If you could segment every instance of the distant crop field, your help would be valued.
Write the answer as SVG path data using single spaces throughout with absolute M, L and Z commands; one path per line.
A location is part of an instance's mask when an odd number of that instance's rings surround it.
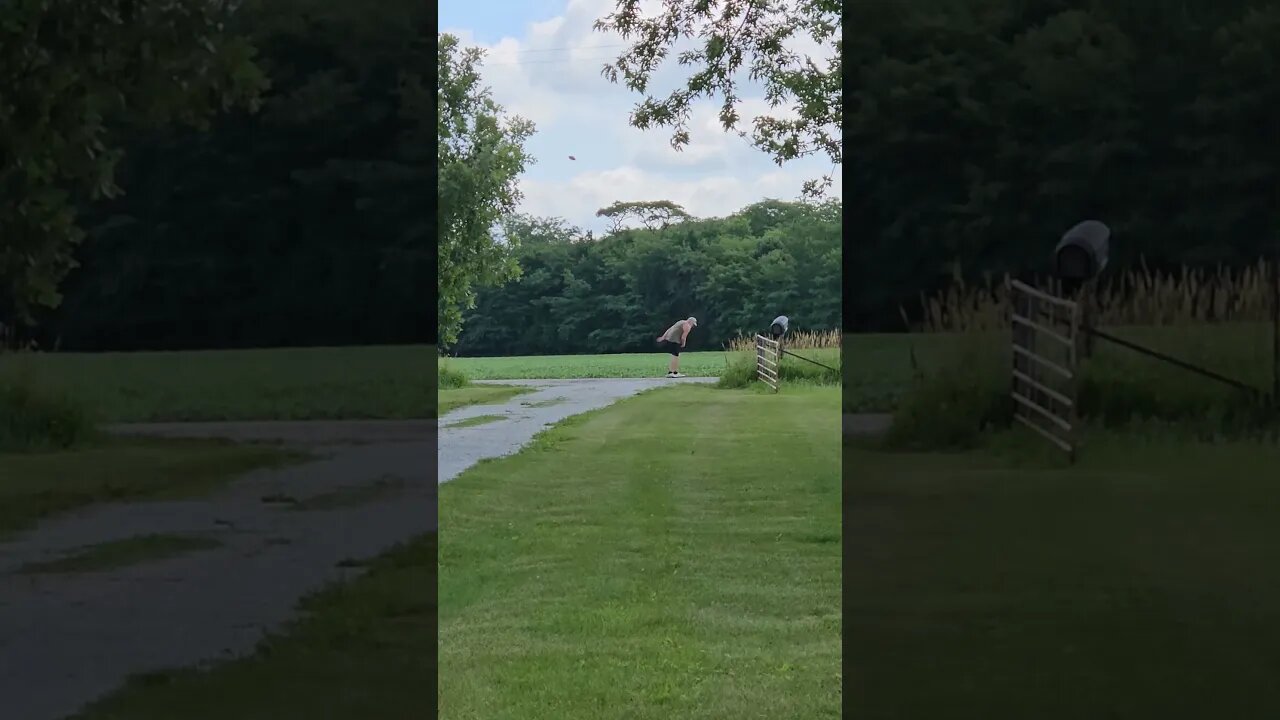
M 436 351 L 430 346 L 369 347 L 81 354 L 71 353 L 0 354 L 0 373 L 29 373 L 34 380 L 59 388 L 85 404 L 103 422 L 427 418 L 435 416 L 431 363 Z
M 449 367 L 464 374 L 470 380 L 608 378 L 628 378 L 661 377 L 665 375 L 669 356 L 661 352 L 596 355 L 529 356 L 477 358 L 451 358 L 445 361 Z M 681 354 L 680 373 L 691 376 L 720 377 L 734 361 L 751 357 L 749 352 L 731 351 L 702 351 Z M 797 354 L 831 364 L 838 358 L 839 349 L 819 349 L 795 350 Z M 784 358 L 784 363 L 804 363 L 792 358 Z
M 494 357 L 480 358 L 451 358 L 446 361 L 450 367 L 462 373 L 470 380 L 606 378 L 662 377 L 666 373 L 669 356 L 663 352 L 620 354 Z M 693 376 L 719 376 L 735 354 L 717 351 L 682 353 L 680 365 L 681 373 Z

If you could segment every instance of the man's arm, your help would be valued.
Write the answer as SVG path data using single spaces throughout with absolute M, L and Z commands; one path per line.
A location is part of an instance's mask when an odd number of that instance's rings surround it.
M 684 347 L 686 343 L 688 334 L 689 334 L 691 329 L 687 320 L 682 324 L 681 347 Z

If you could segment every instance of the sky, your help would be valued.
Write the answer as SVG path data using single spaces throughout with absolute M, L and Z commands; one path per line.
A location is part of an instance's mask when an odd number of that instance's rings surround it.
M 670 147 L 670 128 L 639 130 L 629 126 L 629 113 L 642 96 L 601 77 L 600 68 L 626 48 L 620 36 L 593 31 L 592 22 L 613 10 L 615 0 L 439 0 L 438 31 L 458 36 L 462 44 L 486 49 L 482 74 L 496 101 L 510 113 L 532 120 L 537 129 L 525 146 L 535 160 L 519 180 L 523 199 L 519 211 L 541 217 L 561 217 L 573 225 L 602 235 L 609 223 L 594 212 L 617 201 L 672 200 L 697 217 L 725 216 L 762 199 L 798 200 L 804 182 L 834 171 L 826 155 L 796 160 L 779 166 L 745 139 L 723 130 L 717 118 L 718 104 L 704 99 L 693 107 L 690 125 L 691 143 L 678 152 Z M 747 81 L 739 89 L 745 121 L 769 110 L 759 85 Z M 687 73 L 670 62 L 655 79 L 655 91 L 672 90 Z M 829 197 L 840 197 L 840 174 L 837 166 Z M 818 48 L 795 48 L 820 57 Z

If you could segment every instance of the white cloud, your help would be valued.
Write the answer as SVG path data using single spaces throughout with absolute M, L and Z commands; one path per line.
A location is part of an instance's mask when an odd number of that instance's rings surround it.
M 674 179 L 670 176 L 628 165 L 595 172 L 583 172 L 564 180 L 547 180 L 526 176 L 520 183 L 525 210 L 537 215 L 565 217 L 575 224 L 598 230 L 608 224 L 594 217 L 596 211 L 617 201 L 672 200 L 696 217 L 716 217 L 729 215 L 752 203 L 768 198 L 790 199 L 798 193 L 800 182 L 807 178 L 785 170 L 745 175 L 731 173 L 703 175 L 686 179 Z M 840 197 L 841 181 L 837 174 L 832 190 L 833 196 Z
M 527 24 L 521 37 L 506 37 L 488 47 L 482 73 L 496 100 L 510 112 L 534 121 L 538 131 L 526 146 L 538 161 L 521 177 L 522 211 L 541 216 L 559 216 L 576 225 L 602 232 L 608 223 L 594 217 L 595 210 L 618 200 L 673 200 L 698 217 L 725 215 L 766 197 L 793 199 L 798 197 L 804 182 L 833 171 L 826 156 L 795 161 L 779 167 L 742 137 L 724 131 L 719 120 L 719 103 L 711 99 L 695 103 L 690 116 L 690 143 L 678 152 L 670 146 L 670 128 L 641 131 L 629 126 L 630 111 L 642 97 L 601 77 L 600 68 L 625 48 L 619 36 L 592 31 L 592 23 L 615 8 L 614 0 L 569 0 L 562 14 Z M 770 108 L 759 85 L 742 85 L 741 130 L 750 131 L 752 118 L 760 114 L 791 116 L 789 108 Z M 672 89 L 687 75 L 671 61 L 654 79 L 655 93 Z M 823 56 L 829 51 L 806 38 L 793 41 L 788 46 L 804 54 Z M 440 30 L 457 35 L 466 44 L 477 45 L 469 28 Z M 650 12 L 661 4 L 655 0 L 642 3 Z M 838 168 L 832 194 L 840 196 Z

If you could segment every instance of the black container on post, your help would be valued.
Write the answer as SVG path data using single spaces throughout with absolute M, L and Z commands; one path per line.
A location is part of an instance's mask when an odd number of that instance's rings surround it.
M 1081 315 L 1080 322 L 1085 328 L 1092 327 L 1093 315 L 1090 289 L 1097 276 L 1106 266 L 1109 260 L 1109 248 L 1110 230 L 1104 223 L 1094 220 L 1085 220 L 1067 231 L 1057 245 L 1054 252 L 1054 272 L 1062 287 L 1063 295 L 1074 298 L 1080 303 Z M 1080 332 L 1077 348 L 1081 357 L 1091 357 L 1093 348 L 1093 335 L 1087 332 Z
M 770 327 L 770 332 L 773 340 L 779 340 L 788 332 L 789 322 L 788 316 L 780 315 L 773 320 Z
M 1062 281 L 1066 294 L 1073 294 L 1086 282 L 1097 276 L 1107 265 L 1109 258 L 1109 247 L 1110 229 L 1104 224 L 1095 220 L 1086 220 L 1069 229 L 1059 242 L 1054 251 L 1054 267 L 1056 277 Z

